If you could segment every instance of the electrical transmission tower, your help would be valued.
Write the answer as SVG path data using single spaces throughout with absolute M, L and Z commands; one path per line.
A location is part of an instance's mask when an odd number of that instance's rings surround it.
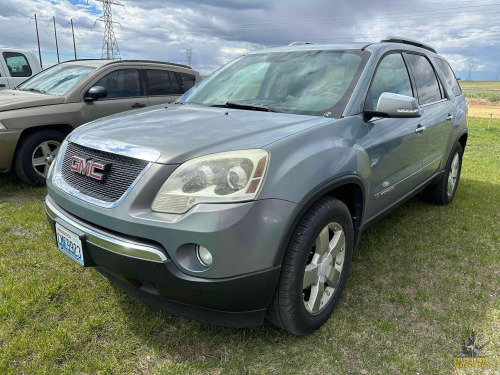
M 467 80 L 471 80 L 471 74 L 474 67 L 475 62 L 474 61 L 473 59 L 469 64 L 469 68 L 467 78 Z
M 123 6 L 119 1 L 115 0 L 95 0 L 103 3 L 103 16 L 95 21 L 101 21 L 105 24 L 105 28 L 101 58 L 102 59 L 121 59 L 119 48 L 113 28 L 113 23 L 119 23 L 113 20 L 111 5 Z
M 190 48 L 186 50 L 186 55 L 188 66 L 191 66 L 192 53 L 192 49 Z

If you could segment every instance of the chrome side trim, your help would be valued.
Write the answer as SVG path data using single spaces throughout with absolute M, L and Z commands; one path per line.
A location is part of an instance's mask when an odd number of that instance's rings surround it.
M 403 182 L 421 172 L 430 165 L 434 163 L 438 160 L 442 158 L 443 155 L 440 156 L 421 168 L 406 177 L 390 186 L 375 194 L 374 193 L 374 198 L 376 199 L 383 195 L 384 195 L 395 189 L 397 185 Z
M 83 133 L 85 134 L 70 136 L 69 142 L 78 144 L 82 146 L 97 150 L 120 155 L 155 163 L 160 157 L 162 152 L 154 149 L 150 149 L 118 141 L 97 137 Z
M 69 225 L 85 233 L 87 237 L 88 242 L 101 247 L 109 251 L 119 254 L 143 260 L 158 262 L 163 262 L 167 260 L 167 258 L 163 252 L 155 248 L 134 243 L 126 240 L 122 240 L 105 234 L 85 226 L 68 217 L 52 204 L 47 195 L 45 203 L 47 213 L 54 221 L 57 217 Z

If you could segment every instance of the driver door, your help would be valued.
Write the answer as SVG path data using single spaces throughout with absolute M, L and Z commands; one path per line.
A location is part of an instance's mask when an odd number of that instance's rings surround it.
M 86 88 L 84 96 L 89 89 L 94 86 L 103 86 L 107 91 L 107 97 L 91 102 L 84 102 L 84 109 L 87 122 L 109 115 L 134 109 L 145 107 L 150 104 L 146 95 L 140 72 L 140 67 L 134 67 L 120 68 L 104 73 Z

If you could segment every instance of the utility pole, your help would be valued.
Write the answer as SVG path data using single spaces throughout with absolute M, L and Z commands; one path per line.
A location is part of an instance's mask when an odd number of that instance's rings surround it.
M 101 58 L 102 59 L 121 59 L 121 57 L 116 38 L 113 28 L 113 23 L 119 23 L 113 20 L 111 5 L 123 6 L 119 1 L 115 0 L 95 0 L 103 3 L 103 16 L 95 21 L 101 21 L 105 24 L 105 28 Z
M 186 50 L 187 64 L 189 66 L 191 66 L 192 53 L 192 49 L 190 48 Z
M 36 32 L 37 38 L 38 50 L 39 54 L 40 66 L 42 69 L 43 70 L 42 60 L 41 53 L 39 36 L 37 20 L 37 16 L 35 13 L 30 19 L 30 20 L 29 24 L 33 18 L 35 21 Z
M 56 48 L 58 63 L 60 63 L 60 60 L 58 48 L 58 43 L 57 36 L 56 25 L 55 16 L 53 16 L 51 20 L 50 20 L 48 25 L 50 25 L 51 22 L 53 22 L 54 26 L 54 32 L 55 38 Z
M 76 47 L 75 41 L 75 37 L 73 23 L 72 19 L 70 19 L 71 26 L 72 32 L 73 41 L 74 53 L 74 59 L 77 60 Z

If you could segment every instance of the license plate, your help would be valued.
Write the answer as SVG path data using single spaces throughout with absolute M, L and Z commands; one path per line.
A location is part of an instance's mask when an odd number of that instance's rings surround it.
M 56 222 L 56 237 L 57 245 L 60 251 L 61 251 L 71 259 L 83 266 L 84 264 L 84 258 L 83 253 L 82 242 L 79 236 L 75 233 L 60 225 Z

